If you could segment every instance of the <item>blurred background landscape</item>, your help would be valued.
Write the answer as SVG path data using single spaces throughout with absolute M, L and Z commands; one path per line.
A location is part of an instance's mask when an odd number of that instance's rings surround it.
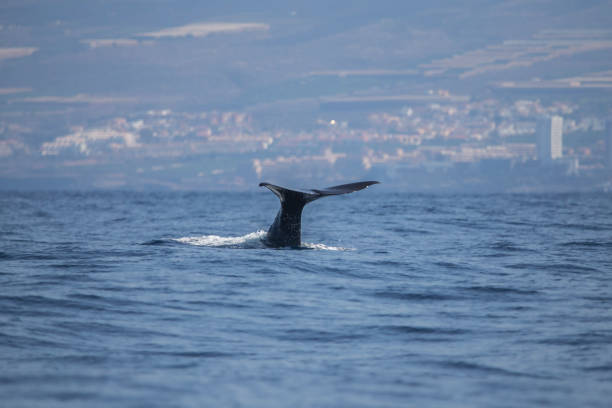
M 251 190 L 262 180 L 306 187 L 318 187 L 365 179 L 378 179 L 388 190 L 493 192 L 612 191 L 612 4 L 608 1 L 376 1 L 303 2 L 270 0 L 225 2 L 113 0 L 4 1 L 0 5 L 0 190 L 79 190 L 102 189 L 157 190 Z

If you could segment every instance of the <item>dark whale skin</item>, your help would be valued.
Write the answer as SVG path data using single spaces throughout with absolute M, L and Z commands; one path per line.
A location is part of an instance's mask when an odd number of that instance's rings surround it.
M 281 247 L 292 247 L 297 248 L 301 246 L 301 216 L 304 206 L 308 203 L 323 197 L 335 195 L 345 194 L 361 190 L 371 185 L 380 183 L 376 181 L 363 181 L 354 183 L 346 184 L 319 189 L 304 190 L 290 189 L 264 182 L 260 183 L 259 186 L 267 187 L 279 198 L 281 207 L 269 229 L 265 241 L 267 246 L 278 248 Z

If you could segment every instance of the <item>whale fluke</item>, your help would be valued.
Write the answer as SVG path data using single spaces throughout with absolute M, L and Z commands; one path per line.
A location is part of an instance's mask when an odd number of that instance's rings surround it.
M 264 182 L 259 184 L 260 187 L 267 187 L 280 199 L 281 207 L 274 221 L 270 227 L 266 239 L 266 244 L 275 247 L 281 247 L 285 246 L 298 247 L 301 245 L 301 216 L 304 206 L 309 203 L 320 198 L 328 196 L 345 194 L 361 190 L 371 185 L 380 183 L 377 181 L 364 181 L 353 183 L 340 185 L 329 187 L 322 189 L 310 189 L 306 190 L 290 189 Z

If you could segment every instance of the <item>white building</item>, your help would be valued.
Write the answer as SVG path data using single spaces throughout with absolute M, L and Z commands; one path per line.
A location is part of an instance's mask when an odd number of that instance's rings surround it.
M 610 169 L 612 169 L 612 118 L 611 118 L 606 121 L 606 130 L 605 128 L 606 136 L 606 144 L 607 160 L 607 164 Z
M 544 162 L 550 162 L 556 159 L 562 158 L 563 154 L 563 118 L 560 116 L 553 116 L 542 119 L 538 125 L 537 130 L 537 143 L 538 159 Z

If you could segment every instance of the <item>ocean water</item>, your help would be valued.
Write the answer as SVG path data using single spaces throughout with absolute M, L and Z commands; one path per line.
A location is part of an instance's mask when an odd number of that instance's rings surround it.
M 261 241 L 278 208 L 278 199 L 268 191 L 253 193 L 0 193 L 0 398 L 2 407 L 468 407 L 610 407 L 612 391 L 612 195 L 426 195 L 380 193 L 375 186 L 355 194 L 326 198 L 308 205 L 303 213 L 303 249 L 268 249 Z

